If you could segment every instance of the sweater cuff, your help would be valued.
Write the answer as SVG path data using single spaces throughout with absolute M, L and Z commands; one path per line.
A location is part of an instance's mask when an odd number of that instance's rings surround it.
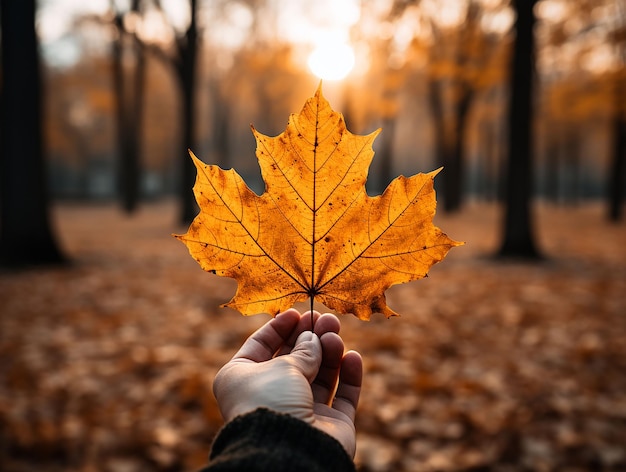
M 262 408 L 238 417 L 224 426 L 214 441 L 210 455 L 210 470 L 284 471 L 331 471 L 342 472 L 356 470 L 353 462 L 343 447 L 336 439 L 320 430 L 292 416 Z M 223 470 L 219 464 L 225 465 Z

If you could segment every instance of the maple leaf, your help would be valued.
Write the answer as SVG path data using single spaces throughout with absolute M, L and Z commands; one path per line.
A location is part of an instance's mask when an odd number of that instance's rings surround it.
M 379 130 L 363 137 L 347 131 L 342 115 L 332 110 L 320 89 L 307 101 L 299 114 L 292 114 L 285 131 L 276 137 L 265 136 L 252 128 L 257 144 L 256 152 L 266 190 L 260 196 L 251 191 L 236 171 L 205 164 L 190 152 L 198 172 L 194 192 L 201 210 L 184 235 L 177 235 L 204 270 L 238 280 L 236 295 L 226 305 L 246 315 L 266 312 L 274 315 L 310 297 L 341 313 L 351 313 L 365 321 L 376 311 L 388 317 L 397 314 L 387 306 L 384 291 L 392 285 L 425 277 L 430 267 L 443 259 L 451 247 L 463 244 L 452 240 L 431 222 L 437 209 L 433 181 L 438 171 L 394 179 L 381 196 L 369 197 L 365 189 L 368 169 L 374 154 L 372 144 Z

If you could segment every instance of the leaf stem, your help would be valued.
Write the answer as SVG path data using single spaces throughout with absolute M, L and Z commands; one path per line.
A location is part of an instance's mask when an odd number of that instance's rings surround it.
M 316 291 L 315 285 L 316 285 L 315 277 L 316 259 L 315 244 L 316 246 L 316 228 L 317 204 L 316 200 L 317 184 L 317 174 L 318 170 L 317 165 L 317 153 L 319 144 L 318 140 L 319 124 L 319 96 L 316 105 L 315 130 L 315 138 L 313 152 L 313 169 L 312 192 L 312 208 L 313 212 L 312 216 L 311 247 L 311 265 L 310 308 L 311 330 L 312 334 L 314 331 L 314 317 L 313 313 L 314 305 L 314 298 Z

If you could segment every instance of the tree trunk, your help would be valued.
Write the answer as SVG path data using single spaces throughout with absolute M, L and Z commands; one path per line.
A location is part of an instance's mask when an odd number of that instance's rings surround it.
M 435 185 L 437 192 L 438 199 L 445 203 L 443 207 L 445 211 L 445 204 L 448 189 L 446 173 L 452 170 L 447 168 L 448 156 L 446 135 L 445 126 L 446 128 L 443 106 L 442 89 L 442 85 L 439 80 L 430 78 L 428 82 L 428 101 L 431 113 L 434 138 L 434 150 L 436 166 L 443 166 L 444 168 L 440 178 L 435 180 Z
M 124 192 L 124 166 L 127 159 L 127 144 L 128 140 L 126 136 L 128 132 L 127 117 L 125 110 L 126 94 L 124 93 L 125 87 L 123 59 L 124 40 L 123 17 L 120 12 L 116 12 L 114 21 L 117 31 L 117 36 L 112 42 L 111 48 L 112 64 L 112 80 L 115 102 L 116 133 L 118 160 L 118 190 L 122 195 Z
M 395 134 L 396 124 L 397 120 L 395 116 L 390 117 L 384 117 L 382 127 L 384 131 L 379 139 L 381 140 L 380 146 L 377 153 L 378 161 L 378 170 L 377 181 L 378 189 L 382 193 L 387 187 L 393 178 L 392 174 Z
M 139 41 L 134 42 L 136 58 L 132 81 L 132 94 L 127 88 L 128 79 L 123 62 L 126 34 L 123 22 L 123 16 L 122 12 L 117 12 L 114 20 L 118 33 L 118 38 L 112 44 L 113 68 L 113 82 L 116 100 L 116 110 L 118 153 L 118 190 L 122 207 L 129 214 L 134 212 L 137 208 L 140 196 L 141 160 L 141 138 L 143 107 L 143 95 L 145 87 L 145 54 Z M 140 0 L 134 0 L 131 7 L 134 12 L 139 13 L 140 9 Z M 115 8 L 114 2 L 111 8 Z
M 442 204 L 442 209 L 446 212 L 454 212 L 460 210 L 463 198 L 464 150 L 464 138 L 466 127 L 466 123 L 472 96 L 471 91 L 467 90 L 458 98 L 458 102 L 454 104 L 454 117 L 444 110 L 443 85 L 440 80 L 430 79 L 429 84 L 429 100 L 435 135 L 435 150 L 437 165 L 444 168 L 438 179 L 439 184 L 438 191 Z
M 536 0 L 515 0 L 513 4 L 517 15 L 516 24 L 516 35 L 511 66 L 511 100 L 508 116 L 509 137 L 508 148 L 508 159 L 505 180 L 505 211 L 502 243 L 498 255 L 505 258 L 512 257 L 530 259 L 541 258 L 534 241 L 531 211 L 533 164 L 532 127 L 532 114 L 534 66 L 534 38 L 533 29 L 535 18 L 533 10 Z
M 464 189 L 465 139 L 467 124 L 467 119 L 473 94 L 469 88 L 463 87 L 462 95 L 458 99 L 458 103 L 455 104 L 455 130 L 451 139 L 452 152 L 451 156 L 451 160 L 448 164 L 449 167 L 446 197 L 444 204 L 446 212 L 456 212 L 461 209 L 463 201 Z
M 133 213 L 138 207 L 141 196 L 142 143 L 144 100 L 144 94 L 146 87 L 146 56 L 143 45 L 138 41 L 135 42 L 136 54 L 136 61 L 133 80 L 133 84 L 134 90 L 132 100 L 132 108 L 129 114 L 132 118 L 131 134 L 129 141 L 129 145 L 130 149 L 127 158 L 126 167 L 125 189 L 123 203 L 123 207 L 127 213 Z
M 617 108 L 614 119 L 613 153 L 609 176 L 608 209 L 608 216 L 610 221 L 615 222 L 621 221 L 623 217 L 623 205 L 626 187 L 626 105 L 623 104 L 626 97 L 626 82 L 621 78 L 616 88 L 617 98 Z
M 197 52 L 197 43 L 198 33 L 196 20 L 197 14 L 197 0 L 191 0 L 191 20 L 185 36 L 185 41 L 180 48 L 180 55 L 181 61 L 179 71 L 182 89 L 183 129 L 183 142 L 181 148 L 182 159 L 181 188 L 181 210 L 180 219 L 183 224 L 191 223 L 198 211 L 192 189 L 195 182 L 196 171 L 188 152 L 194 145 L 195 112 L 194 101 L 196 74 Z
M 230 112 L 228 104 L 224 98 L 221 91 L 219 82 L 215 80 L 211 82 L 212 105 L 211 109 L 212 113 L 212 134 L 214 158 L 215 163 L 223 169 L 229 169 L 231 157 L 230 134 Z
M 0 265 L 11 267 L 60 263 L 65 261 L 53 234 L 49 213 L 49 196 L 47 190 L 45 165 L 43 153 L 42 118 L 42 89 L 37 39 L 35 29 L 35 0 L 1 0 L 2 82 L 2 97 L 0 121 L 1 130 L 0 199 Z

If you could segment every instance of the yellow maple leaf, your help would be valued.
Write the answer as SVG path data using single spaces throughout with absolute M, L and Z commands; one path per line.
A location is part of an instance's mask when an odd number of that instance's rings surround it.
M 431 222 L 437 209 L 433 181 L 438 171 L 394 179 L 381 196 L 369 197 L 365 189 L 368 169 L 374 154 L 372 144 L 379 131 L 366 136 L 354 135 L 347 130 L 342 115 L 332 110 L 319 88 L 314 96 L 307 101 L 300 113 L 291 115 L 286 130 L 276 137 L 268 137 L 252 129 L 258 145 L 256 153 L 265 185 L 265 192 L 260 196 L 251 191 L 236 171 L 204 164 L 191 153 L 198 172 L 194 192 L 201 210 L 184 235 L 177 235 L 204 270 L 238 280 L 238 289 L 232 300 L 226 305 L 246 315 L 264 312 L 274 315 L 310 297 L 341 313 L 351 313 L 365 321 L 376 311 L 388 317 L 397 314 L 386 305 L 384 291 L 391 286 L 425 277 L 432 265 L 442 260 L 451 247 L 463 244 L 452 240 Z

